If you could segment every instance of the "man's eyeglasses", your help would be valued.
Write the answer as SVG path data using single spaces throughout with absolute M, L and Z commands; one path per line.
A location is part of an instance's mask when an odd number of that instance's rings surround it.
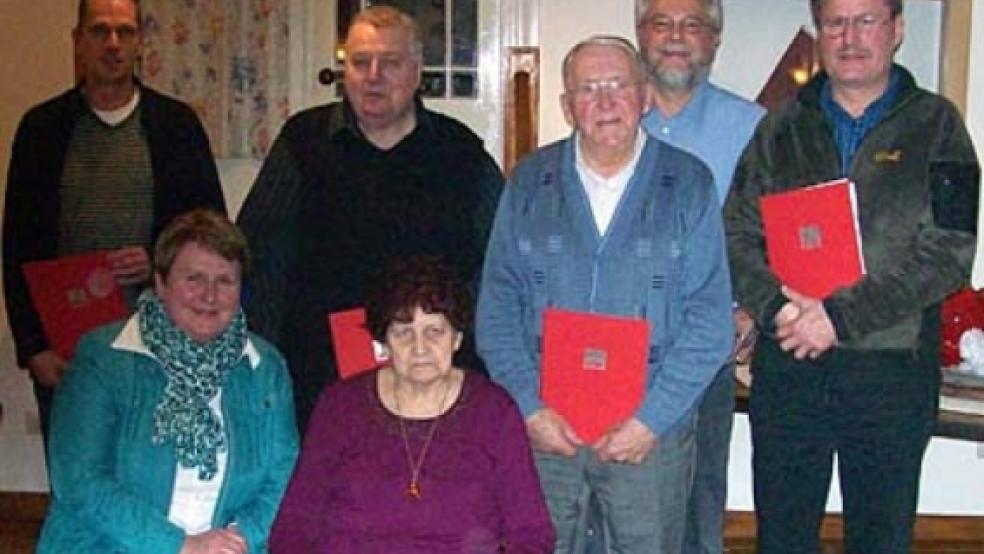
M 107 42 L 111 35 L 115 33 L 119 42 L 125 44 L 129 44 L 135 41 L 138 35 L 138 28 L 128 25 L 123 25 L 114 27 L 107 24 L 99 23 L 86 28 L 86 33 L 94 39 L 100 42 Z
M 576 85 L 571 91 L 577 100 L 583 102 L 600 100 L 602 94 L 606 92 L 614 97 L 620 97 L 624 96 L 630 92 L 632 88 L 638 86 L 638 82 L 626 81 L 617 78 L 615 79 L 584 81 Z
M 850 26 L 853 30 L 861 34 L 870 34 L 877 28 L 884 25 L 893 20 L 893 16 L 879 17 L 873 14 L 865 14 L 853 17 L 834 17 L 821 20 L 819 26 L 820 33 L 824 36 L 830 38 L 842 37 Z
M 639 26 L 647 28 L 652 32 L 656 34 L 672 34 L 676 29 L 683 35 L 694 36 L 700 34 L 711 26 L 708 22 L 698 17 L 693 16 L 689 16 L 676 21 L 669 17 L 665 16 L 656 16 L 643 20 Z

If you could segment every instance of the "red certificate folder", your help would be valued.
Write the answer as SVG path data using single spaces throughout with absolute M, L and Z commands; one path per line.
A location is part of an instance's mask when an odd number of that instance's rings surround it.
M 65 360 L 70 360 L 80 336 L 97 327 L 126 317 L 127 309 L 120 290 L 110 271 L 105 251 L 25 263 L 23 269 L 33 303 L 39 314 L 44 332 L 51 348 Z
M 544 403 L 565 418 L 581 439 L 587 443 L 595 442 L 614 426 L 632 417 L 643 399 L 648 353 L 649 321 L 547 308 L 543 316 L 543 348 L 541 360 L 541 396 Z
M 840 288 L 854 285 L 865 273 L 854 183 L 845 178 L 803 188 L 765 196 L 759 199 L 770 269 L 784 285 L 813 298 L 824 299 Z
M 366 317 L 365 310 L 361 307 L 329 314 L 327 318 L 334 352 L 337 371 L 339 379 L 346 379 L 376 368 L 387 359 L 380 345 L 374 341 L 366 326 Z

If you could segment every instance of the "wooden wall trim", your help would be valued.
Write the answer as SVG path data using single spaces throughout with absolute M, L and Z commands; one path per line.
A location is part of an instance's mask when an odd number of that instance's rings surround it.
M 524 156 L 537 148 L 538 144 L 539 114 L 539 94 L 540 72 L 539 47 L 509 47 L 507 54 L 506 73 L 505 78 L 504 145 L 503 167 L 504 173 L 508 176 L 515 164 Z
M 918 515 L 914 532 L 915 543 L 920 544 L 942 543 L 964 545 L 973 549 L 967 552 L 984 552 L 984 516 L 950 516 Z M 754 512 L 742 511 L 729 511 L 726 518 L 725 535 L 729 539 L 753 541 L 756 533 Z M 822 523 L 820 535 L 824 541 L 838 540 L 843 537 L 843 517 L 839 514 L 828 514 Z
M 966 117 L 968 98 L 968 78 L 970 58 L 972 15 L 972 0 L 946 0 L 943 4 L 943 18 L 942 41 L 940 59 L 940 92 L 955 104 L 959 111 Z

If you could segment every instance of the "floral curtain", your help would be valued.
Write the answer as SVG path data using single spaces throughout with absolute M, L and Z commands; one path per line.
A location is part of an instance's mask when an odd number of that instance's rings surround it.
M 197 111 L 209 135 L 214 153 L 218 157 L 265 157 L 275 135 L 288 115 L 289 53 L 288 0 L 143 0 L 142 5 L 145 46 L 140 72 L 146 83 L 157 89 L 181 98 Z

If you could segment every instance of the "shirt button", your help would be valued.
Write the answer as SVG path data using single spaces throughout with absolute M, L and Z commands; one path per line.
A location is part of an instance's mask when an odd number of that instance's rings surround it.
M 665 125 L 661 130 L 662 134 L 666 135 L 670 134 L 671 129 L 669 127 L 665 127 Z

